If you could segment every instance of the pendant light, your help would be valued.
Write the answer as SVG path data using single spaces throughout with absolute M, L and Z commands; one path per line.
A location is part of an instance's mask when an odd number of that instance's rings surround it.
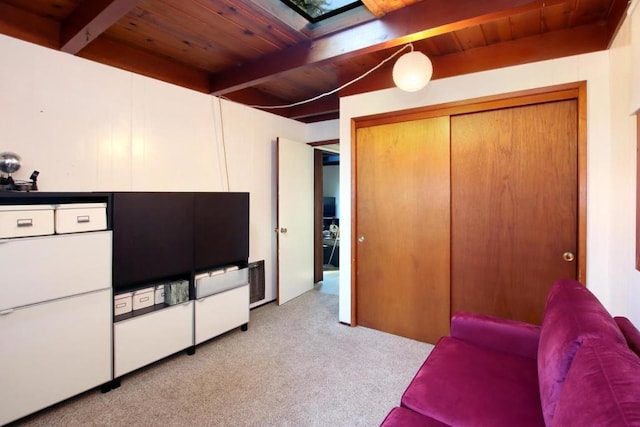
M 411 45 L 411 51 L 401 56 L 394 65 L 392 73 L 394 82 L 399 89 L 409 92 L 415 92 L 425 87 L 429 82 L 432 76 L 433 70 L 432 64 L 429 58 L 421 52 L 413 51 L 413 45 Z

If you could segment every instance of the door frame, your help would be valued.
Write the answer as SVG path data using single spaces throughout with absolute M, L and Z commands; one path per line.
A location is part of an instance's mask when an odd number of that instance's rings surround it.
M 586 286 L 586 266 L 587 256 L 586 252 L 587 216 L 587 81 L 576 82 L 513 92 L 471 99 L 361 117 L 353 118 L 351 122 L 351 173 L 352 196 L 351 205 L 351 246 L 352 250 L 351 263 L 351 326 L 357 326 L 357 300 L 357 197 L 357 130 L 360 128 L 448 115 L 455 115 L 565 100 L 576 100 L 578 105 L 577 119 L 578 153 L 578 225 L 578 245 L 577 264 L 578 280 Z

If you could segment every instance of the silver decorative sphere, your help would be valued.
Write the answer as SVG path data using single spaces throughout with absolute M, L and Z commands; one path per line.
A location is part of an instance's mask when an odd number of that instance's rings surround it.
M 10 174 L 15 172 L 19 170 L 21 166 L 21 160 L 20 156 L 15 153 L 9 152 L 0 153 L 0 171 Z

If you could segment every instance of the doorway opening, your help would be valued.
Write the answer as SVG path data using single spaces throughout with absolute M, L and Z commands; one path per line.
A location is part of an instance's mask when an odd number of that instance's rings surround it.
M 316 249 L 316 270 L 315 275 L 319 291 L 338 295 L 340 239 L 340 196 L 339 191 L 340 183 L 339 172 L 340 156 L 339 149 L 333 145 L 316 147 L 317 151 L 316 158 Z

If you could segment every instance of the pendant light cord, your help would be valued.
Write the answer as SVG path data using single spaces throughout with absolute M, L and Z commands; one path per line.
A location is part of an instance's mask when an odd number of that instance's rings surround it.
M 408 43 L 387 58 L 383 60 L 371 69 L 361 75 L 350 81 L 332 90 L 308 99 L 289 104 L 272 106 L 256 105 L 247 105 L 248 107 L 260 109 L 278 109 L 289 108 L 315 101 L 324 97 L 335 93 L 364 78 L 381 67 L 386 63 L 390 61 L 408 48 L 409 48 L 412 53 L 414 49 L 412 43 Z

